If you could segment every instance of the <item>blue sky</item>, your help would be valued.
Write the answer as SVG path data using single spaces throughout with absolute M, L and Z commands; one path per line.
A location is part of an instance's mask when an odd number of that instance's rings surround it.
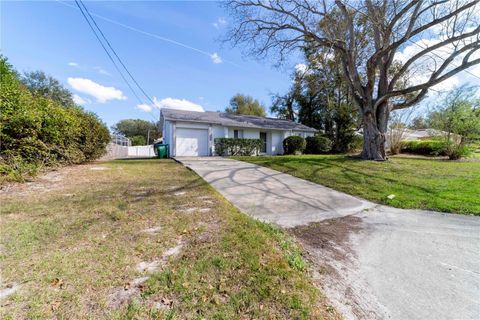
M 274 60 L 260 61 L 242 57 L 241 48 L 231 48 L 229 44 L 223 44 L 218 40 L 225 34 L 230 22 L 228 16 L 217 2 L 209 1 L 101 1 L 84 1 L 88 8 L 119 55 L 132 73 L 148 94 L 155 99 L 156 107 L 174 107 L 215 111 L 224 109 L 233 95 L 237 93 L 248 94 L 260 100 L 269 109 L 272 93 L 285 93 L 289 88 L 294 65 L 303 61 L 300 56 L 294 57 L 280 69 L 273 68 Z M 74 93 L 77 101 L 87 109 L 95 112 L 110 126 L 122 119 L 137 118 L 148 120 L 158 119 L 159 110 L 150 106 L 145 96 L 142 103 L 137 100 L 117 72 L 86 23 L 75 3 L 63 1 L 0 1 L 1 17 L 0 49 L 18 71 L 42 70 L 59 80 Z M 436 86 L 422 106 L 435 105 L 437 93 L 463 84 L 480 85 L 480 64 Z M 438 41 L 433 35 L 402 48 L 397 58 L 404 61 L 421 49 Z M 417 71 L 412 78 L 422 82 L 426 74 Z M 449 53 L 438 51 L 441 55 Z
M 214 111 L 223 110 L 235 93 L 249 94 L 269 106 L 271 93 L 287 91 L 290 83 L 291 66 L 285 66 L 281 70 L 273 68 L 270 62 L 242 58 L 241 50 L 221 43 L 218 39 L 224 34 L 229 23 L 227 15 L 216 2 L 102 2 L 84 1 L 90 12 L 139 30 L 176 41 L 192 48 L 187 48 L 110 22 L 95 16 L 96 21 L 131 72 L 149 95 L 156 97 L 158 104 L 163 106 L 178 105 L 196 108 L 198 104 L 206 110 Z M 139 103 L 117 72 L 91 31 L 73 2 L 63 4 L 58 2 L 12 1 L 1 1 L 1 51 L 18 71 L 42 70 L 59 80 L 76 95 L 86 108 L 98 114 L 109 126 L 124 118 L 139 118 L 147 120 L 158 118 L 158 108 L 146 113 L 138 108 Z

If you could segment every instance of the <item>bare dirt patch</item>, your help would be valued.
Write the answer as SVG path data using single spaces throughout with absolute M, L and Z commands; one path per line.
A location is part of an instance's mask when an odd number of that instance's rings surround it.
M 33 193 L 41 193 L 59 190 L 68 185 L 84 182 L 86 178 L 85 179 L 83 172 L 95 166 L 92 164 L 87 164 L 85 165 L 79 165 L 57 168 L 39 175 L 39 176 L 30 181 L 24 183 L 14 182 L 7 182 L 1 185 L 0 186 L 0 195 L 29 195 Z M 74 181 L 65 178 L 70 176 L 74 176 L 78 179 Z M 73 194 L 68 194 L 63 194 L 67 197 L 73 196 Z
M 157 234 L 161 231 L 162 227 L 160 226 L 156 226 L 154 227 L 153 227 L 142 230 L 143 232 L 149 234 L 149 235 L 153 235 Z
M 332 255 L 335 260 L 343 260 L 347 258 L 347 255 L 353 253 L 348 245 L 349 237 L 352 232 L 357 232 L 361 230 L 361 218 L 354 216 L 346 216 L 346 217 L 330 219 L 318 223 L 314 223 L 304 226 L 300 226 L 290 229 L 289 231 L 305 244 L 311 247 L 325 251 Z
M 93 166 L 95 167 L 91 167 L 90 170 L 97 171 L 101 171 L 108 170 L 109 168 L 101 166 Z
M 128 302 L 135 296 L 139 295 L 143 289 L 143 283 L 149 279 L 149 277 L 141 277 L 133 280 L 129 282 L 122 287 L 116 289 L 110 294 L 109 305 L 112 308 L 118 308 L 122 305 Z
M 136 269 L 138 272 L 142 272 L 151 273 L 156 271 L 160 266 L 160 261 L 156 260 L 152 261 L 143 261 L 138 264 L 136 268 Z
M 313 223 L 309 225 L 296 227 L 289 230 L 302 244 L 314 269 L 312 273 L 315 280 L 346 319 L 384 319 L 383 308 L 378 305 L 358 273 L 357 258 L 354 248 L 358 236 L 367 231 L 364 226 L 360 217 L 351 215 L 345 217 L 330 219 L 317 223 Z
M 130 161 L 98 162 L 93 164 L 61 168 L 26 184 L 11 184 L 0 192 L 2 223 L 0 230 L 2 282 L 0 291 L 8 284 L 20 283 L 21 288 L 1 300 L 0 318 L 25 319 L 31 318 L 46 319 L 62 318 L 75 319 L 121 319 L 129 317 L 139 319 L 161 318 L 165 312 L 174 313 L 180 319 L 193 318 L 192 315 L 201 315 L 205 318 L 235 318 L 241 316 L 252 319 L 294 319 L 305 313 L 314 318 L 323 307 L 317 304 L 317 294 L 307 274 L 290 266 L 286 255 L 273 232 L 240 213 L 195 175 L 172 161 L 150 160 L 146 161 Z M 257 286 L 271 290 L 267 298 L 256 290 Z M 110 170 L 89 170 L 101 164 Z M 189 215 L 182 214 L 182 209 L 195 208 Z M 136 267 L 142 261 L 146 262 L 137 271 Z M 258 278 L 264 283 L 250 283 Z M 243 301 L 240 314 L 238 301 Z M 256 257 L 261 257 L 261 264 L 257 263 Z
M 3 289 L 2 287 L 0 290 L 0 300 L 1 300 L 11 295 L 17 291 L 20 287 L 20 285 L 16 283 L 12 283 L 5 285 Z

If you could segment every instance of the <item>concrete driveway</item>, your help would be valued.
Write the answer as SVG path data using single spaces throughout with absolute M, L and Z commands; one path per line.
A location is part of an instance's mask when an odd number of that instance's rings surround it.
M 398 209 L 376 204 L 282 173 L 252 164 L 221 158 L 179 158 L 178 160 L 201 176 L 241 210 L 254 217 L 286 228 L 302 242 L 315 266 L 315 275 L 320 281 L 326 294 L 339 311 L 348 319 L 480 319 L 480 217 L 475 217 L 416 210 Z

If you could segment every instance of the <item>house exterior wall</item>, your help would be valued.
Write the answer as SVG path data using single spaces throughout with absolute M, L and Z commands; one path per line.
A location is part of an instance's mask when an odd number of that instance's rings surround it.
M 243 137 L 247 139 L 259 139 L 260 137 L 260 129 L 244 129 L 243 133 Z M 233 138 L 233 135 L 232 136 Z
M 173 129 L 173 125 L 171 121 L 165 120 L 163 124 L 162 131 L 163 143 L 165 144 L 169 144 L 169 156 L 171 157 L 173 156 L 172 143 L 173 134 L 172 129 Z
M 222 126 L 218 126 L 214 125 L 213 127 L 212 125 L 213 136 L 214 140 L 216 138 L 222 138 L 226 137 L 225 132 L 225 128 Z
M 188 122 L 176 121 L 176 127 L 187 128 L 207 129 L 210 127 L 212 125 L 207 124 L 191 122 Z
M 180 121 L 173 121 L 165 120 L 163 124 L 163 138 L 164 143 L 169 144 L 170 156 L 172 157 L 176 156 L 175 143 L 176 128 L 191 128 L 204 129 L 208 130 L 209 144 L 209 155 L 215 155 L 214 142 L 216 138 L 234 138 L 234 130 L 241 130 L 243 138 L 250 139 L 260 139 L 260 132 L 267 132 L 267 150 L 266 154 L 271 155 L 283 154 L 283 140 L 287 137 L 293 135 L 298 135 L 303 137 L 314 136 L 313 132 L 285 130 L 254 129 L 250 128 L 246 128 L 226 127 L 217 125 Z
M 243 138 L 250 139 L 260 139 L 260 132 L 267 132 L 267 154 L 270 155 L 283 154 L 283 139 L 287 136 L 286 133 L 287 131 L 278 130 L 260 129 L 238 128 L 228 128 L 228 133 L 229 131 L 228 137 L 233 137 L 234 135 L 233 130 L 242 130 L 243 134 Z
M 291 134 L 289 135 L 295 135 L 300 136 L 304 138 L 306 138 L 310 136 L 314 136 L 314 133 L 313 132 L 297 131 L 291 131 Z
M 215 139 L 218 138 L 223 138 L 228 137 L 228 128 L 222 127 L 224 126 L 213 125 L 212 128 L 212 142 L 211 140 L 212 145 L 211 154 L 213 155 L 217 154 L 215 152 Z

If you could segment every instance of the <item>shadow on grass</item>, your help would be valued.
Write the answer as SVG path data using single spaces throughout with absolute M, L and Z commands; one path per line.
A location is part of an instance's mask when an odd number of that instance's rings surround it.
M 391 184 L 400 185 L 406 188 L 410 188 L 427 195 L 436 195 L 436 190 L 415 184 L 409 183 L 396 179 L 378 175 L 374 173 L 368 173 L 357 168 L 348 165 L 365 163 L 372 164 L 371 170 L 373 166 L 388 165 L 386 162 L 375 162 L 363 160 L 354 156 L 348 156 L 336 155 L 332 156 L 328 155 L 323 157 L 311 157 L 307 156 L 295 157 L 274 157 L 267 159 L 255 159 L 249 158 L 244 160 L 260 165 L 272 168 L 316 183 L 323 184 L 321 178 L 321 171 L 331 168 L 338 168 L 344 177 L 353 183 L 361 185 L 367 182 L 369 188 L 373 188 L 376 180 L 382 186 L 386 184 Z M 309 168 L 313 171 L 309 174 L 302 168 Z M 443 160 L 438 161 L 443 163 Z M 328 186 L 333 188 L 333 185 Z M 340 186 L 340 189 L 345 189 Z M 380 192 L 383 190 L 376 190 Z

